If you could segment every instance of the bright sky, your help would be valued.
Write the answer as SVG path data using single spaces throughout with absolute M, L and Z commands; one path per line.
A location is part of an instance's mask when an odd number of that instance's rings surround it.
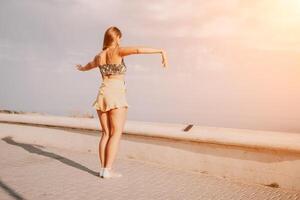
M 131 106 L 128 113 L 128 120 L 193 123 L 198 125 L 282 131 L 299 132 L 300 109 L 299 105 L 300 97 L 300 11 L 300 0 L 190 0 L 184 1 L 156 0 L 152 1 L 90 0 L 46 0 L 42 1 L 26 0 L 0 1 L 0 59 L 1 63 L 0 84 L 0 108 L 5 109 L 33 112 L 46 112 L 51 114 L 68 115 L 79 113 L 90 113 L 96 116 L 96 111 L 91 107 L 102 79 L 98 68 L 85 72 L 76 71 L 74 65 L 85 64 L 102 48 L 103 36 L 106 29 L 111 26 L 116 26 L 123 32 L 122 45 L 161 48 L 167 51 L 170 69 L 162 69 L 161 58 L 158 54 L 133 55 L 124 58 L 129 70 L 126 77 L 128 101 Z

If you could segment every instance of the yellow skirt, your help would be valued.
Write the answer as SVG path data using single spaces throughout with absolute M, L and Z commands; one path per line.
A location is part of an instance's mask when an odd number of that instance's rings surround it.
M 121 107 L 130 107 L 127 101 L 126 96 L 127 90 L 125 84 L 126 83 L 122 80 L 112 78 L 110 79 L 104 79 L 100 87 L 95 101 L 93 102 L 92 107 L 103 112 L 105 112 L 111 109 Z

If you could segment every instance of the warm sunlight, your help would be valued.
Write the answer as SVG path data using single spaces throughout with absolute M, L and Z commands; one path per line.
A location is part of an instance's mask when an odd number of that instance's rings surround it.
M 125 81 L 128 86 L 128 101 L 133 107 L 128 118 L 138 118 L 145 121 L 154 121 L 183 122 L 207 124 L 223 127 L 228 127 L 300 132 L 300 109 L 298 105 L 300 100 L 300 82 L 299 78 L 300 68 L 300 0 L 231 0 L 185 1 L 184 6 L 178 1 L 163 0 L 154 2 L 133 0 L 129 2 L 125 1 L 72 0 L 68 1 L 2 1 L 0 8 L 9 17 L 3 18 L 0 34 L 0 58 L 3 66 L 0 78 L 2 89 L 0 95 L 0 106 L 19 109 L 40 110 L 57 114 L 77 115 L 86 111 L 88 103 L 92 104 L 98 92 L 97 87 L 101 82 L 100 71 L 95 69 L 83 74 L 72 71 L 69 65 L 83 64 L 91 59 L 98 50 L 102 49 L 104 32 L 108 26 L 115 24 L 123 31 L 122 45 L 152 46 L 167 49 L 171 68 L 167 71 L 162 71 L 160 56 L 154 55 L 129 56 L 124 59 L 128 67 L 128 76 Z M 4 85 L 9 85 L 13 90 L 6 89 Z M 136 91 L 140 96 L 145 98 L 136 98 Z M 91 106 L 89 112 L 95 112 Z M 48 101 L 50 95 L 51 101 L 48 105 Z M 20 87 L 19 82 L 25 83 Z
M 295 24 L 293 23 L 298 23 L 300 20 L 300 11 L 299 13 L 300 7 L 300 0 L 278 0 L 277 4 L 273 4 L 275 5 L 274 12 L 274 21 L 276 21 L 280 24 L 286 23 L 284 24 L 288 25 L 292 25 L 297 26 L 300 24 Z
M 287 9 L 290 13 L 290 14 L 295 15 L 299 18 L 300 14 L 299 10 L 300 8 L 300 0 L 278 0 L 278 3 L 280 7 L 281 5 L 283 9 Z
M 232 200 L 269 199 L 300 199 L 300 0 L 162 0 L 145 1 L 137 0 L 126 1 L 118 0 L 13 0 L 9 1 L 0 0 L 0 75 L 0 175 L 0 199 L 83 199 L 87 200 L 102 199 L 149 199 L 154 200 L 177 199 L 201 200 L 214 199 Z

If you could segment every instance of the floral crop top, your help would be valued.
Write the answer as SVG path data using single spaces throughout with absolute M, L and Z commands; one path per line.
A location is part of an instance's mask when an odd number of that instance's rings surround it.
M 102 76 L 109 75 L 121 74 L 125 74 L 127 70 L 127 68 L 124 62 L 124 60 L 122 57 L 122 63 L 120 64 L 105 64 L 99 65 L 100 73 L 101 71 Z

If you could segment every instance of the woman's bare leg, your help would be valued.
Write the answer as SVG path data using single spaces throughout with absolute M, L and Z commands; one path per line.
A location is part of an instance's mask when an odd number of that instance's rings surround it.
M 101 138 L 99 142 L 99 157 L 101 166 L 99 167 L 104 167 L 105 163 L 105 151 L 107 143 L 109 138 L 110 130 L 110 125 L 109 121 L 108 112 L 102 112 L 101 110 L 97 110 L 97 112 L 100 122 L 102 129 L 102 134 Z
M 117 153 L 120 140 L 123 130 L 125 123 L 125 122 L 127 115 L 127 107 L 122 107 L 114 109 L 113 109 L 109 111 L 110 129 L 110 134 L 105 153 L 106 153 L 106 158 L 105 167 L 108 168 L 112 168 L 112 165 L 115 159 Z

